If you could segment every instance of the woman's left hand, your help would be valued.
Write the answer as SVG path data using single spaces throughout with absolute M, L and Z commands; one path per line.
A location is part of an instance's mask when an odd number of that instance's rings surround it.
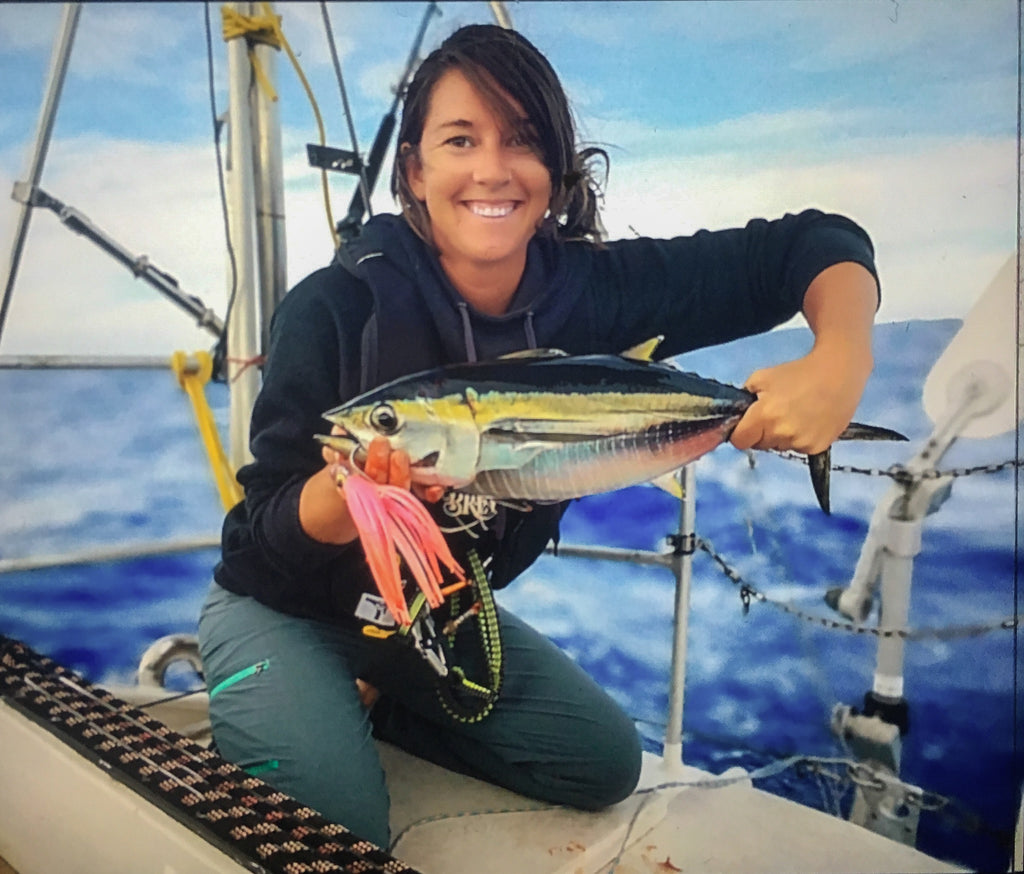
M 877 285 L 873 276 L 859 264 L 843 262 L 823 270 L 809 286 L 804 298 L 804 313 L 815 336 L 814 347 L 803 357 L 777 366 L 761 369 L 750 375 L 744 387 L 758 396 L 738 423 L 730 439 L 737 448 L 793 450 L 811 454 L 823 451 L 836 439 L 852 419 L 873 366 L 871 333 L 877 301 Z
M 777 366 L 761 369 L 750 375 L 744 387 L 758 396 L 733 431 L 731 442 L 738 448 L 793 450 L 809 454 L 823 451 L 834 441 L 850 422 L 858 404 L 871 369 L 870 352 L 865 363 L 862 356 L 817 348 L 806 356 Z

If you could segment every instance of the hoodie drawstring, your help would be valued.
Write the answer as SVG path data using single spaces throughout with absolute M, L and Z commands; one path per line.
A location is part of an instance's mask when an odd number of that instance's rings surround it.
M 538 346 L 534 328 L 534 314 L 531 308 L 527 312 L 524 321 L 524 330 L 528 349 L 536 349 Z
M 468 304 L 464 301 L 459 301 L 458 306 L 461 316 L 463 327 L 464 343 L 468 362 L 473 363 L 477 361 L 477 357 L 475 343 L 468 308 Z
M 467 361 L 474 364 L 478 359 L 468 302 L 460 301 L 456 304 L 460 314 L 463 330 L 463 337 Z M 537 340 L 534 327 L 534 313 L 532 308 L 525 313 L 523 325 L 527 348 L 532 349 L 538 348 Z

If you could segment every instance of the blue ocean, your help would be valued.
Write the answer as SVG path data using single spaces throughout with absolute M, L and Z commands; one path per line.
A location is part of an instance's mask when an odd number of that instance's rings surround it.
M 95 547 L 216 535 L 223 515 L 186 399 L 169 371 L 6 371 L 0 371 L 0 559 L 62 554 Z M 752 770 L 795 754 L 844 756 L 827 725 L 835 704 L 859 706 L 871 686 L 876 641 L 754 601 L 745 612 L 737 587 L 702 551 L 694 559 L 685 712 L 685 761 L 717 773 L 736 765 Z M 1022 777 L 1016 721 L 1021 663 L 1015 630 L 998 629 L 962 639 L 940 633 L 907 643 L 905 676 L 911 728 L 903 741 L 902 778 L 949 802 L 922 815 L 918 845 L 926 852 L 981 870 L 1007 870 Z M 697 531 L 743 579 L 770 598 L 825 621 L 834 617 L 822 600 L 826 589 L 849 581 L 876 501 L 891 484 L 885 477 L 838 471 L 832 477 L 832 516 L 820 513 L 803 463 L 759 452 L 753 460 L 726 445 L 697 463 Z M 193 630 L 217 552 L 206 550 L 163 557 L 0 574 L 0 633 L 21 639 L 95 681 L 130 681 L 141 652 L 159 635 Z M 674 578 L 667 570 L 545 556 L 498 599 L 551 636 L 603 684 L 636 720 L 649 749 L 660 750 L 667 708 Z M 926 521 L 923 548 L 914 566 L 910 622 L 917 629 L 997 624 L 1014 613 L 1017 588 L 1016 470 L 957 477 L 948 501 Z M 959 325 L 953 321 L 917 321 L 877 327 L 876 370 L 856 418 L 903 431 L 911 444 L 840 444 L 832 452 L 835 464 L 880 470 L 909 459 L 931 430 L 919 398 L 924 377 Z M 678 521 L 678 502 L 653 487 L 639 487 L 576 502 L 563 522 L 563 542 L 661 550 Z M 783 331 L 679 358 L 683 368 L 739 384 L 756 368 L 806 352 L 806 331 Z M 850 803 L 829 781 L 792 770 L 757 785 L 828 811 Z M 1016 457 L 1018 434 L 959 443 L 939 465 L 944 469 L 996 464 Z M 226 418 L 227 391 L 217 384 L 207 390 L 222 426 Z

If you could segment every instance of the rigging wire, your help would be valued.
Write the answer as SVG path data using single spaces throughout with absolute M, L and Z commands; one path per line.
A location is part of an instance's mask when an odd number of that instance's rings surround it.
M 261 2 L 263 16 L 244 16 L 233 10 L 222 6 L 222 33 L 225 41 L 242 37 L 251 42 L 258 42 L 285 51 L 309 101 L 317 127 L 321 147 L 326 145 L 326 133 L 321 113 L 313 91 L 281 27 L 281 16 L 275 15 L 269 3 Z M 326 170 L 321 168 L 321 181 L 325 211 L 335 249 L 340 243 L 340 238 L 336 230 L 331 207 L 329 185 Z M 279 97 L 270 83 L 250 48 L 254 74 L 269 100 L 276 101 Z
M 324 123 L 313 91 L 280 25 L 280 16 L 274 16 L 268 2 L 261 3 L 265 15 L 270 19 L 272 28 L 279 42 L 278 48 L 283 48 L 289 58 L 309 101 L 316 123 L 321 146 L 326 146 L 326 136 Z M 326 169 L 321 169 L 321 182 L 325 211 L 334 248 L 337 249 L 341 241 L 335 226 L 330 198 L 330 190 Z
M 344 114 L 349 131 L 353 153 L 357 159 L 359 185 L 367 213 L 372 218 L 373 213 L 370 201 L 370 194 L 365 165 L 360 155 L 352 111 L 349 103 L 340 61 L 334 37 L 331 21 L 325 0 L 321 0 L 320 5 L 327 39 L 342 102 Z
M 238 273 L 236 255 L 231 239 L 223 161 L 220 136 L 223 125 L 217 113 L 215 87 L 212 29 L 210 17 L 210 2 L 205 2 L 204 7 L 204 17 L 207 58 L 208 90 L 211 115 L 219 192 L 231 281 L 224 321 L 224 328 L 215 346 L 214 359 L 214 378 L 220 380 L 226 379 L 226 364 L 228 328 L 238 288 Z

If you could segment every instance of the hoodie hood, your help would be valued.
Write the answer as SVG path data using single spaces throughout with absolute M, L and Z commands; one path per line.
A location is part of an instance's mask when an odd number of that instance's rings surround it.
M 442 364 L 491 359 L 520 349 L 550 346 L 581 306 L 590 262 L 582 243 L 564 244 L 536 237 L 530 242 L 523 276 L 507 312 L 497 317 L 481 313 L 464 300 L 447 278 L 435 253 L 417 236 L 402 217 L 383 213 L 367 222 L 360 237 L 338 249 L 337 263 L 369 287 L 375 304 L 363 334 L 363 390 L 397 377 Z M 415 336 L 416 348 L 408 348 Z

